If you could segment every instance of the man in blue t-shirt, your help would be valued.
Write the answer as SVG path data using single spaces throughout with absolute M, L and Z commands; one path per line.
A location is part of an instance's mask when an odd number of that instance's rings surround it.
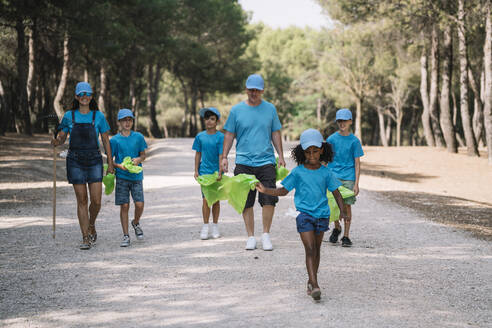
M 337 178 L 341 181 L 343 186 L 354 191 L 355 195 L 344 199 L 345 211 L 350 220 L 344 220 L 344 233 L 342 239 L 342 246 L 347 247 L 352 246 L 352 242 L 349 237 L 349 233 L 352 216 L 351 207 L 356 201 L 355 197 L 359 192 L 360 163 L 360 159 L 364 154 L 360 140 L 354 135 L 350 131 L 352 123 L 352 112 L 348 109 L 344 108 L 336 111 L 336 120 L 339 130 L 328 137 L 327 141 L 332 147 L 334 154 L 333 161 L 328 164 L 329 167 L 333 172 Z M 341 233 L 341 226 L 339 221 L 335 221 L 335 226 L 329 239 L 330 242 L 337 243 L 339 234 Z
M 258 180 L 266 187 L 275 188 L 276 184 L 275 157 L 274 146 L 279 158 L 279 165 L 285 166 L 281 135 L 281 124 L 276 109 L 274 105 L 262 99 L 264 91 L 264 81 L 260 75 L 254 74 L 249 76 L 246 82 L 246 88 L 247 100 L 243 101 L 232 107 L 224 127 L 225 133 L 223 149 L 223 156 L 221 162 L 221 172 L 228 172 L 228 161 L 227 157 L 232 146 L 234 138 L 236 138 L 236 157 L 234 174 L 237 175 L 242 173 L 255 175 Z M 263 249 L 269 251 L 273 249 L 269 233 L 278 197 L 259 193 L 259 202 L 262 207 L 263 226 L 262 245 Z M 252 250 L 256 248 L 256 240 L 254 236 L 254 214 L 253 207 L 256 196 L 256 189 L 249 193 L 243 213 L 243 217 L 248 237 L 246 245 L 246 250 Z
M 113 156 L 115 157 L 114 164 L 116 171 L 115 204 L 120 206 L 120 217 L 123 233 L 123 237 L 120 247 L 126 247 L 130 246 L 130 239 L 128 229 L 130 193 L 133 199 L 135 207 L 134 219 L 131 223 L 135 231 L 136 238 L 142 241 L 144 235 L 139 223 L 144 207 L 143 178 L 143 172 L 135 173 L 129 172 L 128 168 L 123 165 L 124 157 L 130 157 L 133 165 L 140 166 L 145 159 L 145 151 L 147 145 L 142 134 L 131 130 L 133 125 L 134 116 L 131 110 L 127 109 L 121 109 L 118 113 L 118 120 L 121 130 L 121 132 L 112 137 L 110 141 Z

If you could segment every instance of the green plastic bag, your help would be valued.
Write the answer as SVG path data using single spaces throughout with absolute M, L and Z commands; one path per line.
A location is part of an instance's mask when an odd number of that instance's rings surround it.
M 122 163 L 123 166 L 131 173 L 137 174 L 141 172 L 142 172 L 143 168 L 139 166 L 134 165 L 130 156 L 126 156 L 128 157 L 125 157 Z
M 104 175 L 102 181 L 105 187 L 105 191 L 104 191 L 106 195 L 110 195 L 113 191 L 115 186 L 115 175 L 111 173 L 108 173 Z M 106 173 L 108 165 L 106 164 L 104 164 L 104 170 Z
M 213 174 L 198 176 L 197 181 L 202 187 L 202 191 L 209 207 L 218 201 L 223 200 L 227 200 L 230 205 L 240 214 L 243 212 L 249 191 L 254 189 L 259 181 L 254 175 L 240 174 L 233 177 L 222 175 L 222 179 L 218 181 L 218 171 Z
M 276 181 L 282 180 L 289 174 L 289 170 L 285 167 L 281 166 L 278 165 L 278 156 L 276 159 Z
M 332 192 L 328 191 L 327 194 L 328 202 L 330 209 L 330 222 L 338 221 L 340 216 L 340 210 L 332 193 Z M 343 199 L 345 199 L 350 197 L 355 196 L 355 193 L 351 190 L 341 185 L 338 189 Z

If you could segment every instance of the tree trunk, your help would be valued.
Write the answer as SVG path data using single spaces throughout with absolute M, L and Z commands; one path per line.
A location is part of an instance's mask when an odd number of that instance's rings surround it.
M 187 121 L 187 116 L 189 112 L 189 104 L 188 97 L 189 99 L 187 88 L 185 84 L 183 79 L 178 75 L 177 77 L 182 87 L 184 99 L 185 108 L 184 113 L 182 117 L 181 124 L 181 137 L 183 137 L 188 136 Z
M 64 114 L 64 112 L 61 103 L 62 98 L 66 87 L 67 79 L 69 68 L 68 61 L 69 63 L 69 52 L 68 41 L 69 43 L 68 33 L 65 33 L 64 41 L 63 46 L 64 51 L 63 52 L 63 61 L 62 74 L 60 80 L 53 103 L 54 108 L 57 115 L 60 121 Z
M 5 94 L 2 82 L 0 79 L 0 135 L 5 135 L 6 130 L 8 122 L 7 117 L 7 109 L 5 99 Z
M 439 70 L 439 45 L 438 28 L 435 23 L 432 30 L 431 41 L 431 80 L 429 100 L 429 108 L 431 124 L 432 128 L 432 132 L 434 136 L 435 146 L 440 147 L 444 147 L 443 141 L 443 137 L 441 129 L 439 122 L 439 116 L 437 100 L 438 98 Z
M 355 130 L 355 134 L 362 144 L 363 144 L 361 128 L 361 122 L 362 110 L 363 98 L 361 97 L 357 97 L 356 100 L 356 111 Z
M 190 110 L 191 108 L 190 123 L 190 128 L 191 126 L 190 132 L 191 136 L 195 136 L 197 133 L 197 127 L 196 112 L 198 97 L 198 92 L 197 88 L 193 85 L 192 87 L 191 98 L 191 103 Z
M 428 93 L 427 70 L 427 57 L 425 48 L 424 46 L 420 60 L 421 66 L 421 77 L 420 90 L 423 108 L 423 111 L 421 116 L 422 124 L 427 145 L 433 147 L 435 146 L 433 133 L 432 132 L 430 122 L 429 97 Z
M 450 96 L 450 92 L 452 77 L 453 66 L 452 53 L 452 33 L 450 25 L 445 27 L 444 32 L 443 57 L 442 65 L 443 63 L 442 78 L 442 85 L 440 103 L 440 124 L 443 130 L 447 151 L 451 153 L 457 153 L 457 147 L 455 133 L 451 115 Z
M 16 129 L 18 133 L 32 135 L 28 104 L 27 86 L 28 68 L 29 63 L 28 59 L 28 47 L 26 49 L 24 24 L 22 18 L 18 18 L 16 23 L 17 41 L 17 71 L 18 75 L 17 80 L 17 87 L 18 107 L 16 113 Z
M 87 69 L 84 69 L 84 74 L 83 81 L 88 82 L 89 82 L 89 74 Z
M 391 145 L 391 120 L 389 119 L 388 118 L 386 122 L 385 133 L 385 137 L 387 141 L 388 145 Z
M 479 155 L 475 139 L 472 128 L 469 110 L 468 97 L 468 75 L 467 71 L 468 67 L 468 63 L 466 49 L 465 21 L 464 0 L 458 0 L 459 7 L 458 12 L 459 27 L 458 25 L 459 48 L 458 55 L 459 53 L 460 71 L 460 111 L 462 120 L 462 124 L 465 136 L 467 151 L 468 156 L 477 156 Z
M 34 77 L 35 73 L 35 53 L 34 40 L 35 34 L 34 29 L 35 31 L 35 24 L 29 36 L 29 42 L 28 40 L 29 48 L 29 64 L 27 82 L 27 90 L 28 104 L 30 120 L 32 122 L 36 122 L 35 103 L 36 96 L 35 89 L 35 81 Z
M 156 117 L 156 106 L 160 76 L 160 65 L 156 63 L 155 74 L 153 71 L 153 65 L 151 64 L 149 65 L 148 80 L 148 85 L 149 89 L 148 94 L 149 119 L 149 125 L 150 134 L 155 138 L 162 138 L 162 134 L 159 127 Z
M 385 130 L 385 119 L 383 111 L 383 108 L 378 107 L 377 110 L 379 126 L 379 133 L 381 142 L 384 147 L 388 147 L 388 141 L 386 137 Z
M 492 24 L 491 20 L 492 8 L 492 1 L 488 0 L 487 5 L 486 28 L 484 48 L 484 65 L 485 75 L 484 110 L 484 122 L 486 134 L 486 141 L 488 156 L 488 161 L 489 165 L 492 165 Z
M 453 104 L 453 125 L 455 128 L 455 136 L 458 143 L 459 147 L 465 147 L 465 143 L 458 130 L 457 128 L 456 130 L 457 122 L 458 110 L 457 106 L 457 102 L 455 94 L 452 90 L 451 92 Z
M 322 102 L 321 98 L 318 98 L 317 101 L 316 116 L 318 124 L 319 123 L 321 123 L 321 114 Z
M 100 87 L 98 101 L 97 100 L 99 109 L 102 113 L 106 114 L 106 108 L 105 104 L 107 85 L 106 70 L 104 65 L 104 61 L 101 61 L 100 74 Z
M 471 68 L 468 66 L 468 79 L 470 83 L 471 88 L 474 94 L 474 110 L 472 120 L 472 124 L 473 132 L 477 145 L 480 144 L 483 134 L 484 129 L 483 118 L 483 104 L 481 100 L 481 97 L 478 84 L 473 73 Z

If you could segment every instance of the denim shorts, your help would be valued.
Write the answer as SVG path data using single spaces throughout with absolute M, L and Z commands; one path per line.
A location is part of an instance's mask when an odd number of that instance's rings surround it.
M 82 184 L 98 182 L 102 182 L 103 172 L 103 164 L 102 157 L 99 151 L 69 151 L 66 160 L 67 179 L 70 184 Z
M 314 231 L 316 235 L 320 234 L 322 232 L 329 230 L 329 218 L 315 218 L 308 214 L 303 212 L 302 212 L 296 217 L 297 230 L 299 233 L 303 232 Z
M 340 180 L 340 181 L 344 187 L 353 191 L 355 183 L 355 181 L 351 180 Z M 351 205 L 355 204 L 356 200 L 356 196 L 352 196 L 342 200 L 345 202 L 343 203 L 347 205 Z
M 134 202 L 144 202 L 143 184 L 142 180 L 138 180 L 134 181 L 118 178 L 116 179 L 115 194 L 115 204 L 117 205 L 128 204 L 130 199 L 130 192 Z
M 254 175 L 265 187 L 272 188 L 276 188 L 276 172 L 274 164 L 268 164 L 263 166 L 255 167 L 248 166 L 240 164 L 236 164 L 234 175 L 237 175 L 242 173 Z M 272 196 L 261 193 L 259 193 L 258 199 L 261 206 L 267 205 L 271 205 L 275 206 L 278 201 L 278 196 Z M 256 197 L 256 189 L 249 192 L 245 206 L 247 208 L 253 207 Z

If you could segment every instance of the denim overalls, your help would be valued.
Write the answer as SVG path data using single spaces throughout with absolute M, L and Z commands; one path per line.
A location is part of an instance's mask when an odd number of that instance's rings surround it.
M 92 123 L 75 123 L 75 111 L 72 109 L 72 128 L 70 133 L 69 150 L 66 160 L 67 172 L 67 177 L 70 184 L 83 184 L 97 182 L 101 182 L 103 173 L 102 156 L 99 149 L 95 125 L 96 111 L 92 111 Z

